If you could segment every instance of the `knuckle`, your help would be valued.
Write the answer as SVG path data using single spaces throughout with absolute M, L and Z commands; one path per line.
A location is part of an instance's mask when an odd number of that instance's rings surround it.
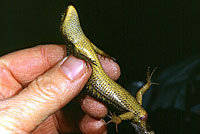
M 40 45 L 39 50 L 41 57 L 42 62 L 44 67 L 49 68 L 50 68 L 51 65 L 50 64 L 48 56 L 48 47 L 46 47 L 42 45 Z
M 38 99 L 41 99 L 55 102 L 56 103 L 60 103 L 58 102 L 59 100 L 59 96 L 61 96 L 62 92 L 62 88 L 60 86 L 57 82 L 55 82 L 49 78 L 40 77 L 38 78 L 34 81 L 31 84 L 29 88 L 32 88 L 36 93 L 39 97 Z
M 50 79 L 48 78 L 43 78 L 42 81 L 40 78 L 40 80 L 38 79 L 36 80 L 36 84 L 39 90 L 49 93 L 49 96 L 54 95 L 60 94 L 59 93 L 59 85 Z

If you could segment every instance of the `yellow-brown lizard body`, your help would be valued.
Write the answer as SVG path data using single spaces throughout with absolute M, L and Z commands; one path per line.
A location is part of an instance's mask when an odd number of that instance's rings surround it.
M 86 37 L 81 28 L 79 20 L 78 15 L 74 7 L 71 4 L 62 18 L 61 31 L 66 41 L 70 41 L 67 43 L 68 49 L 68 54 L 72 54 L 76 57 L 83 59 L 87 62 L 89 62 L 91 66 L 93 71 L 91 76 L 87 84 L 87 87 L 89 91 L 93 96 L 102 101 L 112 105 L 118 109 L 123 113 L 118 116 L 112 114 L 111 122 L 118 124 L 123 120 L 131 120 L 135 124 L 139 125 L 140 133 L 151 133 L 146 130 L 146 126 L 147 112 L 143 109 L 142 104 L 142 96 L 147 89 L 148 89 L 151 84 L 150 79 L 152 75 L 148 74 L 147 84 L 140 89 L 135 98 L 126 90 L 121 86 L 109 78 L 105 73 L 98 58 L 97 53 L 109 57 L 108 55 L 98 48 Z

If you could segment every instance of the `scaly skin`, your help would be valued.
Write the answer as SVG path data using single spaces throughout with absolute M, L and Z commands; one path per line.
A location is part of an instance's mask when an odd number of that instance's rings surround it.
M 147 118 L 147 112 L 143 109 L 142 104 L 142 96 L 147 89 L 148 89 L 151 84 L 150 80 L 151 76 L 149 73 L 147 80 L 147 84 L 142 87 L 137 94 L 136 99 L 126 90 L 121 86 L 109 78 L 105 73 L 103 69 L 97 56 L 97 52 L 98 53 L 104 56 L 111 57 L 96 47 L 84 34 L 80 25 L 78 15 L 75 8 L 71 5 L 70 5 L 63 16 L 61 26 L 61 31 L 63 35 L 67 42 L 68 50 L 68 55 L 72 54 L 76 57 L 83 59 L 87 62 L 89 62 L 93 70 L 93 72 L 87 84 L 88 91 L 95 97 L 100 100 L 107 103 L 112 105 L 118 109 L 123 113 L 118 116 L 111 114 L 111 121 L 117 124 L 121 123 L 121 120 L 131 120 L 134 127 L 138 129 L 138 133 L 151 133 L 146 130 L 146 124 L 145 122 Z

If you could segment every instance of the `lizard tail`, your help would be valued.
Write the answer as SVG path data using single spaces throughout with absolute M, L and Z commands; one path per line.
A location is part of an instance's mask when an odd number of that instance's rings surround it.
M 62 34 L 65 38 L 66 39 L 67 39 L 74 44 L 75 44 L 86 38 L 85 34 L 84 34 L 80 25 L 80 24 L 77 12 L 75 8 L 73 7 L 75 6 L 69 5 L 67 9 L 67 10 L 62 17 L 61 21 L 61 25 L 60 29 Z
M 155 132 L 153 131 L 149 131 L 144 127 L 143 127 L 139 124 L 137 124 L 133 121 L 131 121 L 131 125 L 136 129 L 134 130 L 138 133 L 136 134 L 155 134 Z

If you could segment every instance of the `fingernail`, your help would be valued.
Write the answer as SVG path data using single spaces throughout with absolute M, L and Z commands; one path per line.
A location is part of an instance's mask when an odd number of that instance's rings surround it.
M 70 56 L 62 63 L 61 68 L 61 69 L 67 77 L 71 80 L 75 80 L 81 77 L 84 73 L 86 69 L 86 65 L 84 61 L 76 58 L 72 56 Z

